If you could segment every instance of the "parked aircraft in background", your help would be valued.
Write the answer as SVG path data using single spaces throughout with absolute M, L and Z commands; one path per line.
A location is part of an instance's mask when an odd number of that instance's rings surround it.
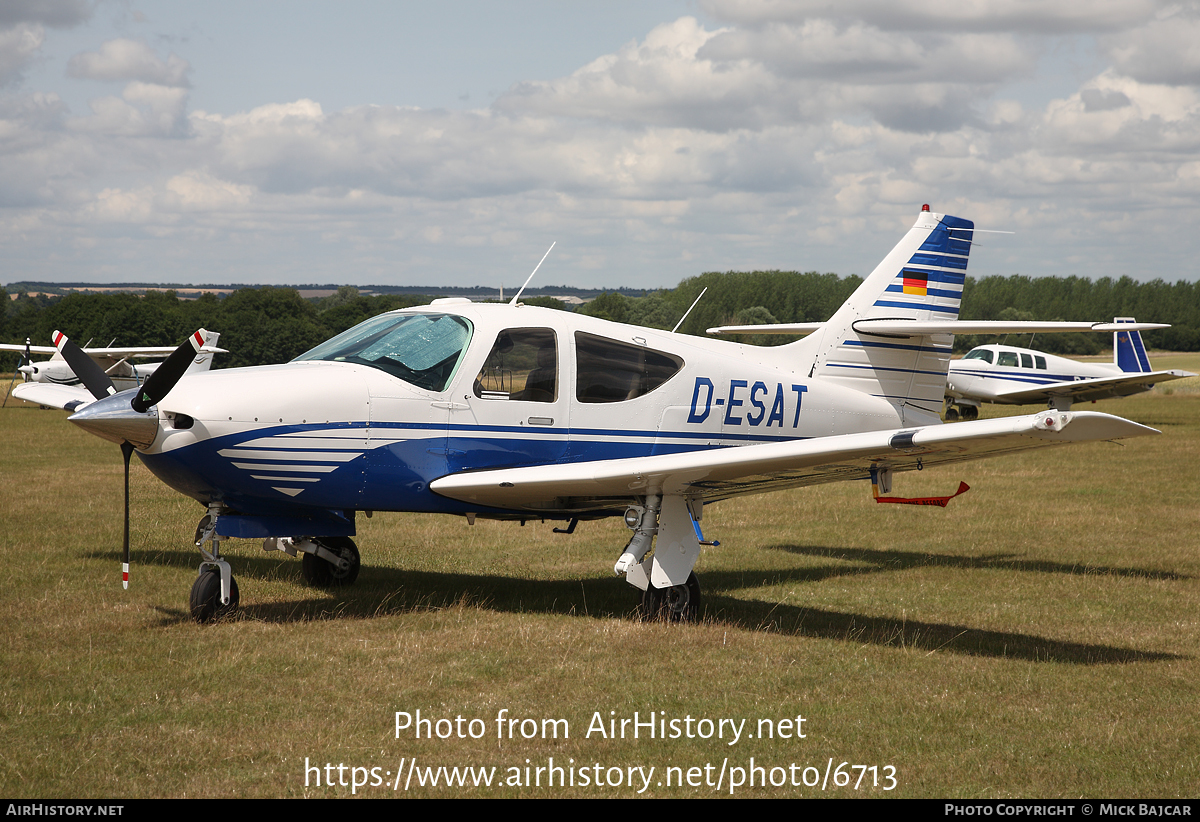
M 1078 361 L 1033 350 L 1004 345 L 985 345 L 974 348 L 961 359 L 950 362 L 946 394 L 946 420 L 975 419 L 982 402 L 1019 405 L 1040 403 L 1059 410 L 1069 410 L 1074 402 L 1127 396 L 1150 390 L 1157 383 L 1194 376 L 1191 372 L 1177 370 L 1155 371 L 1151 369 L 1140 331 L 1165 327 L 1158 324 L 1136 324 L 1133 318 L 1116 318 L 1112 324 L 1114 360 L 1111 364 Z M 1091 329 L 1107 330 L 1108 324 Z
M 205 621 L 236 608 L 240 596 L 219 542 L 229 538 L 261 538 L 265 548 L 303 555 L 302 572 L 311 584 L 347 584 L 358 576 L 361 557 L 352 539 L 357 512 L 432 512 L 506 520 L 560 519 L 571 533 L 580 521 L 621 515 L 633 533 L 613 567 L 641 592 L 646 617 L 695 618 L 701 593 L 693 568 L 705 539 L 700 528 L 705 506 L 734 496 L 846 480 L 865 480 L 886 494 L 896 473 L 1052 445 L 1155 434 L 1155 430 L 1107 414 L 1057 412 L 944 426 L 940 419 L 951 346 L 973 233 L 972 222 L 930 212 L 927 205 L 910 231 L 815 336 L 772 349 L 678 334 L 529 306 L 476 304 L 458 297 L 376 316 L 283 365 L 215 371 L 183 377 L 183 367 L 200 347 L 201 331 L 177 350 L 140 389 L 112 395 L 101 371 L 66 342 L 60 347 L 96 399 L 69 418 L 87 431 L 120 444 L 127 463 L 133 451 L 161 480 L 207 507 L 194 539 L 203 556 L 189 602 L 194 619 Z
M 22 353 L 24 362 L 17 370 L 26 381 L 10 392 L 16 398 L 46 406 L 72 410 L 94 399 L 55 346 L 30 346 L 28 339 L 25 345 L 0 344 L 0 351 L 16 351 Z M 82 350 L 110 380 L 118 393 L 141 385 L 159 366 L 159 362 L 135 364 L 130 360 L 148 357 L 166 357 L 175 351 L 176 347 L 133 347 L 86 348 Z M 209 332 L 205 343 L 192 359 L 187 374 L 210 370 L 214 354 L 228 352 L 217 347 L 220 332 Z M 31 355 L 48 355 L 53 355 L 48 361 L 32 362 Z

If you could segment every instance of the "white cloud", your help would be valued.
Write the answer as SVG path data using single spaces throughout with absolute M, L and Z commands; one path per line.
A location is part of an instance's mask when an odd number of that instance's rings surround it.
M 45 37 L 44 29 L 39 25 L 23 23 L 7 28 L 0 28 L 0 87 L 10 83 L 19 78 L 23 69 L 40 49 Z
M 847 22 L 859 21 L 889 31 L 1019 32 L 1044 35 L 1089 32 L 1118 31 L 1153 17 L 1165 4 L 1157 0 L 1060 0 L 1051 4 L 1038 0 L 959 0 L 953 3 L 932 4 L 923 0 L 700 0 L 700 7 L 714 18 L 752 28 L 771 23 L 798 24 L 813 18 Z
M 547 266 L 580 284 L 670 285 L 703 269 L 770 267 L 866 273 L 924 202 L 997 228 L 1023 229 L 1019 238 L 985 244 L 1010 250 L 1022 273 L 1135 273 L 1142 260 L 1158 254 L 1154 275 L 1171 278 L 1162 265 L 1189 266 L 1200 250 L 1190 231 L 1200 199 L 1200 98 L 1191 77 L 1193 15 L 1150 3 L 1043 4 L 966 2 L 943 8 L 915 2 L 711 2 L 704 6 L 729 25 L 718 29 L 684 16 L 560 77 L 519 83 L 486 109 L 467 111 L 372 105 L 333 110 L 309 99 L 275 102 L 242 112 L 188 111 L 190 63 L 175 54 L 163 60 L 142 40 L 119 39 L 71 60 L 75 76 L 124 82 L 123 92 L 91 101 L 91 113 L 73 117 L 51 94 L 0 97 L 0 222 L 0 244 L 18 277 L 32 278 L 52 250 L 81 249 L 66 265 L 72 278 L 142 253 L 148 273 L 170 268 L 173 280 L 477 282 L 520 279 L 553 238 L 562 241 Z M 1019 93 L 1062 44 L 1078 45 L 1100 63 L 1034 102 Z M 1183 239 L 1146 253 L 1127 227 L 1141 220 Z M 1062 261 L 1100 248 L 1095 266 L 1063 271 Z
M 186 88 L 190 86 L 188 75 L 190 68 L 189 63 L 172 52 L 164 62 L 144 41 L 123 38 L 106 41 L 97 52 L 86 52 L 73 56 L 68 63 L 68 75 L 75 78 L 108 81 L 134 81 L 171 87 Z
M 1147 24 L 1121 33 L 1104 37 L 1101 41 L 1113 60 L 1115 69 L 1142 82 L 1187 85 L 1200 84 L 1200 12 L 1195 5 L 1190 4 L 1172 8 Z

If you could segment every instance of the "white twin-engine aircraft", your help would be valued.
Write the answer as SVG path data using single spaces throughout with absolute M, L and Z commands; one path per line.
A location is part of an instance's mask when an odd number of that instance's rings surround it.
M 622 515 L 633 533 L 614 566 L 642 595 L 643 615 L 677 620 L 697 617 L 700 591 L 692 568 L 705 541 L 700 525 L 705 504 L 740 495 L 836 481 L 872 479 L 877 494 L 889 492 L 893 473 L 1051 445 L 1154 434 L 1153 429 L 1100 413 L 1044 412 L 1030 416 L 941 425 L 939 416 L 974 223 L 929 212 L 927 205 L 911 230 L 832 318 L 806 339 L 772 349 L 682 335 L 517 304 L 491 305 L 450 298 L 374 317 L 286 364 L 179 376 L 203 336 L 201 331 L 138 390 L 110 396 L 102 380 L 84 378 L 98 400 L 76 411 L 70 421 L 133 452 L 164 482 L 208 507 L 195 536 L 203 558 L 190 600 L 193 617 L 202 622 L 236 608 L 239 592 L 219 549 L 224 538 L 263 538 L 265 548 L 303 554 L 303 576 L 315 584 L 351 583 L 359 573 L 359 553 L 352 540 L 358 511 L 433 512 L 499 519 L 570 521 Z

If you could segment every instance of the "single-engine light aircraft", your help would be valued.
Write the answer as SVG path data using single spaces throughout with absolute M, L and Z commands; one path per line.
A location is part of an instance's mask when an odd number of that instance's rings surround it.
M 546 519 L 570 522 L 621 515 L 633 533 L 613 567 L 641 592 L 644 616 L 692 620 L 699 612 L 700 588 L 692 568 L 706 539 L 700 529 L 705 505 L 739 495 L 838 481 L 870 479 L 877 491 L 889 492 L 894 473 L 1051 445 L 1154 434 L 1154 430 L 1107 414 L 1057 412 L 944 426 L 939 417 L 974 223 L 924 208 L 914 226 L 833 317 L 809 338 L 772 349 L 682 335 L 512 303 L 490 306 L 455 297 L 375 316 L 286 364 L 183 375 L 179 366 L 200 346 L 202 331 L 185 344 L 138 390 L 111 395 L 101 379 L 83 379 L 97 399 L 70 416 L 72 423 L 121 445 L 126 461 L 134 450 L 156 476 L 208 508 L 195 534 L 203 558 L 189 601 L 194 619 L 205 621 L 233 610 L 240 596 L 219 542 L 229 538 L 262 538 L 265 549 L 303 555 L 302 575 L 313 584 L 347 584 L 358 576 L 361 558 L 353 540 L 357 512 L 431 512 L 510 520 Z M 91 361 L 63 351 L 73 366 Z
M 1150 365 L 1140 331 L 1164 326 L 1157 324 L 1135 323 L 1134 318 L 1115 318 L 1113 323 L 1096 324 L 1091 331 L 1113 331 L 1113 364 L 1082 362 L 1029 349 L 1003 345 L 985 345 L 974 348 L 961 359 L 950 362 L 947 387 L 946 420 L 975 419 L 982 402 L 1019 405 L 1040 403 L 1059 410 L 1070 410 L 1072 403 L 1127 396 L 1150 390 L 1155 384 L 1197 375 L 1181 370 L 1153 371 Z
M 32 346 L 28 339 L 24 345 L 0 344 L 0 351 L 13 351 L 22 353 L 22 363 L 14 374 L 22 374 L 24 382 L 10 393 L 16 398 L 46 406 L 72 410 L 92 400 L 92 395 L 81 383 L 80 379 L 55 346 Z M 159 367 L 159 362 L 134 364 L 131 360 L 149 357 L 166 357 L 175 351 L 175 347 L 163 347 L 85 348 L 81 349 L 110 379 L 116 391 L 124 391 L 140 385 Z M 227 353 L 225 349 L 216 347 L 220 334 L 210 331 L 206 342 L 195 355 L 186 373 L 210 370 L 215 353 Z M 52 355 L 48 361 L 32 362 L 32 355 Z

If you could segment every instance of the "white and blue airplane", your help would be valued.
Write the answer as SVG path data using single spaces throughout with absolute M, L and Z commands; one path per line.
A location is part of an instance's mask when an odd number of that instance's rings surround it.
M 1156 383 L 1197 376 L 1182 370 L 1152 370 L 1140 331 L 1166 327 L 1160 324 L 1136 323 L 1133 318 L 1115 318 L 1113 323 L 1102 323 L 1092 327 L 1092 331 L 1113 331 L 1113 357 L 1112 364 L 1083 362 L 1028 349 L 1005 345 L 985 345 L 974 348 L 961 359 L 950 362 L 946 394 L 946 420 L 976 419 L 981 402 L 1023 405 L 1039 403 L 1060 410 L 1070 410 L 1073 403 L 1128 396 L 1151 390 Z
M 240 595 L 219 543 L 230 538 L 262 539 L 266 548 L 303 556 L 302 573 L 311 584 L 353 583 L 361 564 L 354 537 L 356 515 L 378 511 L 431 512 L 506 520 L 548 519 L 570 522 L 620 515 L 633 532 L 613 568 L 642 593 L 643 615 L 685 621 L 699 614 L 700 590 L 692 567 L 706 541 L 700 528 L 706 505 L 735 496 L 844 480 L 869 480 L 886 494 L 895 473 L 1059 444 L 1156 434 L 1155 430 L 1108 414 L 1059 412 L 942 426 L 939 416 L 973 230 L 971 221 L 930 212 L 927 205 L 912 228 L 836 314 L 808 338 L 772 349 L 688 336 L 513 303 L 477 305 L 459 297 L 375 316 L 286 364 L 180 375 L 204 336 L 201 330 L 136 391 L 113 394 L 95 372 L 82 377 L 97 400 L 76 410 L 70 421 L 121 446 L 126 460 L 134 450 L 159 479 L 208 508 L 195 537 L 203 558 L 189 601 L 194 619 L 206 621 L 235 609 Z M 65 343 L 64 357 L 87 366 Z

